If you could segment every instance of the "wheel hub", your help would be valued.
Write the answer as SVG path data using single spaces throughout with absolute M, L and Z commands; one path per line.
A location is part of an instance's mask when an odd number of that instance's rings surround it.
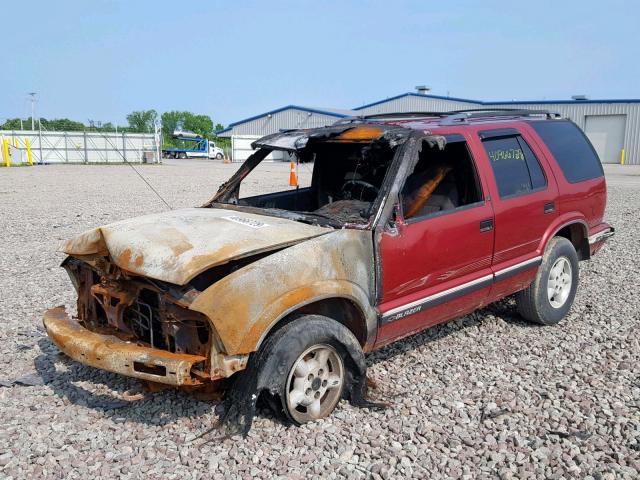
M 316 377 L 312 382 L 311 388 L 316 391 L 320 389 L 322 382 L 320 378 L 318 377 Z
M 344 379 L 344 368 L 342 360 L 334 348 L 328 345 L 317 345 L 305 351 L 294 363 L 288 378 L 287 385 L 286 400 L 289 412 L 294 419 L 300 423 L 324 417 L 331 412 L 341 397 L 342 387 Z
M 572 269 L 571 264 L 566 257 L 559 257 L 550 270 L 547 285 L 548 300 L 553 308 L 561 308 L 566 302 L 572 289 Z

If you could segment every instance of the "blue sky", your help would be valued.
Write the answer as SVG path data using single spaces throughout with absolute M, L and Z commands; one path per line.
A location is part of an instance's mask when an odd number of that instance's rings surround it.
M 126 113 L 136 109 L 187 110 L 210 115 L 216 121 L 224 124 L 288 104 L 349 108 L 413 90 L 414 85 L 428 84 L 434 94 L 486 100 L 567 99 L 573 94 L 586 94 L 592 98 L 640 98 L 640 42 L 637 31 L 640 18 L 640 2 L 611 0 L 606 2 L 586 1 L 373 1 L 173 1 L 40 0 L 27 2 L 4 2 L 0 38 L 4 45 L 0 78 L 0 119 L 30 115 L 26 94 L 35 90 L 39 95 L 37 114 L 48 118 L 65 117 L 86 122 L 88 118 L 125 124 Z

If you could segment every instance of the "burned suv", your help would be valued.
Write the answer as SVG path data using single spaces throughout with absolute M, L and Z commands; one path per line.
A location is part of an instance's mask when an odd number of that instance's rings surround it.
M 366 383 L 364 354 L 441 322 L 456 318 L 513 293 L 520 313 L 527 320 L 548 326 L 559 322 L 570 310 L 578 285 L 579 261 L 588 260 L 614 231 L 603 219 L 607 191 L 600 161 L 588 140 L 576 125 L 551 113 L 538 111 L 465 111 L 448 113 L 411 113 L 351 118 L 328 127 L 283 132 L 261 138 L 252 145 L 255 151 L 209 202 L 200 207 L 149 215 L 95 228 L 68 241 L 62 248 L 69 256 L 63 263 L 78 293 L 77 318 L 70 318 L 62 306 L 47 311 L 43 322 L 52 341 L 71 358 L 90 366 L 154 382 L 196 388 L 230 380 L 230 409 L 235 401 L 253 408 L 261 391 L 293 422 L 298 424 L 329 415 L 342 397 L 365 404 Z M 311 184 L 255 196 L 243 196 L 240 191 L 254 169 L 274 152 L 312 170 Z

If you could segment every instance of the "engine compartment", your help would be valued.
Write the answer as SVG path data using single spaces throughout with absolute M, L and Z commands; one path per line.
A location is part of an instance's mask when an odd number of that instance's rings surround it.
M 84 261 L 69 256 L 62 265 L 70 275 L 78 294 L 77 304 L 78 320 L 80 324 L 92 332 L 112 335 L 118 338 L 138 345 L 166 351 L 171 353 L 197 355 L 208 358 L 205 364 L 198 367 L 207 376 L 211 370 L 211 349 L 217 347 L 210 323 L 206 317 L 200 313 L 189 310 L 187 306 L 199 292 L 190 286 L 181 288 L 162 284 L 146 278 L 130 276 L 103 257 Z

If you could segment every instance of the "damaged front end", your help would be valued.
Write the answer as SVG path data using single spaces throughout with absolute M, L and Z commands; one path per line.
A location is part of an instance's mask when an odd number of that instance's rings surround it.
M 189 306 L 199 292 L 191 286 L 181 287 L 128 274 L 102 256 L 93 255 L 83 259 L 68 257 L 63 263 L 78 293 L 77 308 L 77 319 L 70 318 L 63 306 L 45 312 L 44 325 L 52 341 L 66 354 L 73 359 L 90 366 L 144 380 L 176 386 L 196 387 L 227 377 L 246 367 L 247 355 L 228 356 L 223 353 L 223 348 L 208 319 L 201 313 L 189 310 Z

